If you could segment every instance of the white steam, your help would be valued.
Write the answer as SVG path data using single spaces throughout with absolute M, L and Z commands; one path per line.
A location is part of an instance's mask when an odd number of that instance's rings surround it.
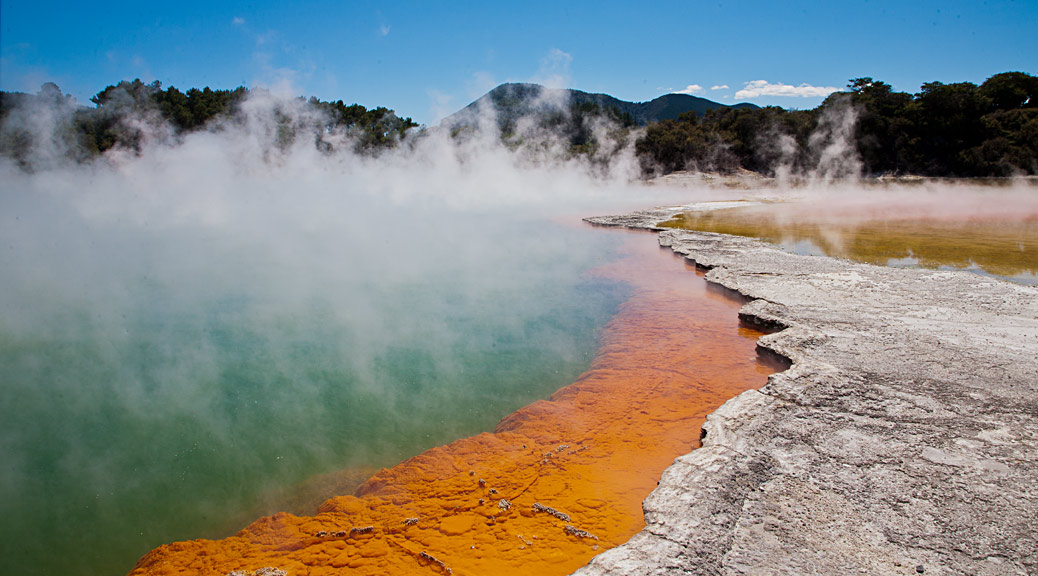
M 308 130 L 324 121 L 303 101 L 255 91 L 235 119 L 179 136 L 147 115 L 130 120 L 142 133 L 140 150 L 113 149 L 97 160 L 70 161 L 59 133 L 73 109 L 24 110 L 4 122 L 31 136 L 20 163 L 0 158 L 0 373 L 6 398 L 0 435 L 5 461 L 0 478 L 4 516 L 22 519 L 1 534 L 8 541 L 21 538 L 13 569 L 49 562 L 53 573 L 126 571 L 139 555 L 162 542 L 198 536 L 197 521 L 234 505 L 250 506 L 245 487 L 297 481 L 300 469 L 317 473 L 360 462 L 388 465 L 422 447 L 476 431 L 453 421 L 503 417 L 499 382 L 520 382 L 547 357 L 577 374 L 589 351 L 570 333 L 583 325 L 590 332 L 615 296 L 582 293 L 586 271 L 601 262 L 609 241 L 579 223 L 582 216 L 630 209 L 674 198 L 648 198 L 646 189 L 603 174 L 582 157 L 554 158 L 542 148 L 525 155 L 502 145 L 495 129 L 455 139 L 444 129 L 411 134 L 396 148 L 372 155 L 355 153 L 351 133 L 320 131 L 321 148 Z M 512 356 L 513 374 L 485 373 L 486 357 L 503 349 Z M 463 398 L 452 386 L 455 380 L 474 378 L 486 384 Z M 420 437 L 404 450 L 398 430 L 410 426 Z M 78 562 L 88 550 L 106 550 L 100 564 Z M 69 547 L 49 558 L 43 548 L 55 542 Z M 88 532 L 107 539 L 95 546 L 77 535 Z M 82 506 L 84 513 L 64 520 L 58 512 Z M 282 138 L 285 125 L 297 128 L 295 139 Z
M 838 179 L 856 178 L 860 177 L 863 166 L 858 153 L 855 137 L 855 128 L 858 115 L 856 110 L 849 100 L 844 99 L 831 106 L 824 108 L 815 130 L 809 138 L 808 145 L 817 158 L 814 169 L 809 173 L 811 179 L 825 183 Z

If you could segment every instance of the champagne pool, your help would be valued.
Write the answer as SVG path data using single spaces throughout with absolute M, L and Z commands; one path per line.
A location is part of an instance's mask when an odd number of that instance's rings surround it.
M 180 539 L 228 536 L 261 515 L 283 510 L 311 514 L 322 500 L 350 491 L 374 470 L 459 438 L 490 430 L 503 416 L 574 381 L 592 362 L 599 332 L 631 290 L 624 283 L 589 272 L 614 258 L 621 239 L 574 223 L 566 224 L 535 216 L 459 213 L 434 207 L 405 211 L 394 205 L 358 216 L 345 201 L 319 210 L 285 206 L 249 210 L 258 203 L 274 201 L 261 190 L 243 199 L 243 209 L 212 222 L 152 213 L 137 200 L 114 210 L 78 193 L 57 194 L 35 179 L 6 184 L 0 209 L 0 379 L 5 399 L 0 405 L 2 555 L 11 574 L 126 574 L 149 549 Z M 392 229 L 367 223 L 393 220 Z
M 249 164 L 206 139 L 116 163 L 27 174 L 5 165 L 0 200 L 0 408 L 0 540 L 7 570 L 26 575 L 126 574 L 149 549 L 178 540 L 228 537 L 264 514 L 314 514 L 325 499 L 350 493 L 371 474 L 432 448 L 494 429 L 502 418 L 577 381 L 596 357 L 606 325 L 638 290 L 632 276 L 601 273 L 627 249 L 625 234 L 594 229 L 563 213 L 585 215 L 601 200 L 588 197 L 559 209 L 564 195 L 587 181 L 506 171 L 500 165 L 388 164 L 290 155 L 281 165 Z M 652 483 L 661 465 L 691 446 L 699 432 L 694 420 L 678 419 L 689 432 L 651 467 L 622 473 Z M 645 487 L 625 495 L 636 525 Z M 750 343 L 742 361 L 753 367 L 752 336 L 738 336 Z M 734 309 L 727 303 L 727 329 L 737 332 Z M 652 203 L 642 196 L 624 202 Z
M 227 539 L 180 542 L 157 548 L 142 559 L 130 576 L 261 574 L 334 575 L 349 567 L 350 574 L 567 575 L 598 553 L 626 541 L 643 526 L 642 503 L 672 460 L 698 445 L 704 417 L 737 393 L 762 385 L 774 367 L 756 356 L 755 343 L 760 332 L 737 325 L 736 312 L 742 301 L 710 287 L 674 254 L 659 247 L 653 234 L 628 233 L 624 258 L 594 270 L 597 276 L 625 281 L 633 291 L 601 333 L 600 346 L 591 367 L 572 384 L 505 417 L 492 432 L 467 437 L 427 451 L 372 476 L 353 493 L 328 499 L 313 516 L 281 513 L 258 519 Z

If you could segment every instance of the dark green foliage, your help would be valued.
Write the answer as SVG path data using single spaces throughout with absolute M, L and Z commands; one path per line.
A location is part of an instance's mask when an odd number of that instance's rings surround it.
M 932 175 L 947 174 L 970 176 L 984 175 L 975 172 L 976 166 L 968 162 L 965 152 L 982 144 L 985 140 L 981 117 L 990 107 L 990 101 L 981 95 L 976 85 L 967 82 L 950 84 L 931 82 L 923 85 L 920 93 L 916 95 L 914 107 L 916 144 L 922 163 L 917 168 L 919 172 Z
M 747 105 L 727 106 L 686 95 L 668 95 L 646 103 L 625 102 L 607 95 L 570 90 L 552 90 L 533 84 L 504 84 L 444 122 L 455 136 L 473 131 L 482 110 L 492 109 L 506 145 L 517 148 L 549 135 L 567 147 L 569 156 L 585 156 L 599 163 L 609 163 L 637 126 L 647 126 L 634 145 L 645 174 L 691 169 L 727 172 L 742 168 L 770 175 L 782 170 L 804 174 L 823 170 L 830 145 L 843 138 L 863 175 L 910 174 L 933 176 L 1003 176 L 1038 173 L 1038 77 L 1024 72 L 1004 72 L 991 77 L 982 84 L 933 82 L 924 84 L 916 95 L 894 91 L 889 84 L 866 77 L 851 80 L 847 92 L 833 93 L 815 110 L 802 111 Z M 136 79 L 108 86 L 90 99 L 97 108 L 79 107 L 53 83 L 45 83 L 37 94 L 0 93 L 0 152 L 29 168 L 41 158 L 88 160 L 116 147 L 139 153 L 147 138 L 176 140 L 194 131 L 218 129 L 226 123 L 239 124 L 245 120 L 241 105 L 251 92 L 242 86 L 233 90 L 190 89 L 185 92 Z M 306 134 L 318 149 L 329 152 L 345 144 L 357 152 L 372 153 L 396 146 L 416 124 L 388 109 L 311 99 L 275 104 L 271 134 L 274 146 L 283 150 Z M 851 120 L 849 133 L 840 132 L 840 119 Z
M 994 75 L 982 84 L 979 89 L 982 96 L 989 99 L 992 108 L 996 110 L 1011 110 L 1021 108 L 1038 108 L 1038 77 L 1021 72 L 1007 72 Z
M 172 86 L 164 90 L 158 81 L 148 84 L 136 79 L 108 86 L 91 98 L 96 108 L 77 106 L 52 83 L 45 83 L 37 95 L 0 92 L 0 153 L 14 158 L 26 168 L 32 168 L 43 150 L 49 154 L 48 162 L 58 156 L 81 161 L 91 159 L 111 149 L 119 148 L 139 153 L 146 139 L 174 140 L 194 131 L 218 128 L 223 121 L 238 125 L 244 121 L 241 105 L 251 93 L 245 86 L 231 90 L 191 89 L 183 92 Z M 392 110 L 382 107 L 369 110 L 359 104 L 345 105 L 342 101 L 326 102 L 313 98 L 307 100 L 299 99 L 299 110 L 283 102 L 274 104 L 274 126 L 272 137 L 277 148 L 286 149 L 302 133 L 309 130 L 318 149 L 330 151 L 334 148 L 328 137 L 333 134 L 344 135 L 357 151 L 368 153 L 395 146 L 408 130 L 418 126 L 409 118 L 398 118 Z
M 90 99 L 98 107 L 93 111 L 81 111 L 77 125 L 83 132 L 81 139 L 89 149 L 104 152 L 117 146 L 139 152 L 145 138 L 145 132 L 147 128 L 157 125 L 159 120 L 156 96 L 161 93 L 161 84 L 157 81 L 147 85 L 138 79 L 131 81 L 122 81 L 115 85 L 110 85 Z
M 644 136 L 636 141 L 636 152 L 642 160 L 647 172 L 657 167 L 664 173 L 689 169 L 703 169 L 724 166 L 730 169 L 731 162 L 715 162 L 711 156 L 716 156 L 718 151 L 727 150 L 719 134 L 709 128 L 706 121 L 701 121 L 697 113 L 684 113 L 676 120 L 664 120 L 649 126 Z M 651 166 L 644 163 L 646 159 L 651 160 Z
M 631 104 L 603 94 L 590 94 L 578 91 L 550 89 L 536 84 L 512 83 L 499 86 L 454 115 L 443 120 L 442 125 L 448 128 L 453 138 L 467 138 L 485 128 L 487 123 L 496 124 L 501 141 L 512 150 L 523 150 L 536 156 L 560 155 L 564 158 L 583 157 L 597 168 L 606 169 L 619 151 L 626 147 L 632 130 L 637 124 L 637 120 L 628 109 Z
M 861 112 L 857 135 L 858 145 L 868 173 L 902 173 L 935 176 L 1008 176 L 1020 173 L 1035 174 L 1038 166 L 1038 107 L 1033 97 L 1038 95 L 1038 77 L 1021 72 L 1008 72 L 995 75 L 979 86 L 967 82 L 948 84 L 933 82 L 922 85 L 919 94 L 892 93 L 889 86 L 869 79 L 857 80 L 853 85 L 855 103 Z
M 403 138 L 407 131 L 419 125 L 408 118 L 400 118 L 390 109 L 379 107 L 369 110 L 358 104 L 347 105 L 341 100 L 334 102 L 323 102 L 311 96 L 309 103 L 313 108 L 324 112 L 326 120 L 321 127 L 325 132 L 341 130 L 356 137 L 356 146 L 358 150 L 386 148 L 394 146 Z M 324 144 L 323 149 L 332 150 L 331 144 L 319 139 Z
M 730 173 L 739 167 L 771 175 L 779 166 L 796 166 L 804 164 L 808 149 L 808 140 L 814 125 L 814 112 L 788 111 L 775 107 L 759 108 L 730 108 L 708 110 L 703 116 L 693 113 L 682 114 L 677 120 L 667 120 L 649 125 L 643 137 L 636 142 L 636 151 L 646 174 L 665 173 L 680 170 L 697 170 Z
M 151 96 L 161 114 L 177 131 L 188 132 L 204 127 L 210 120 L 223 115 L 230 115 L 235 107 L 243 101 L 248 92 L 243 86 L 232 90 L 212 90 L 206 86 L 202 91 L 192 87 L 184 94 L 172 86 L 163 91 L 157 91 Z
M 728 108 L 728 106 L 702 98 L 684 94 L 668 94 L 647 102 L 636 103 L 620 100 L 612 96 L 569 89 L 551 89 L 537 84 L 521 83 L 506 83 L 495 88 L 457 113 L 445 119 L 444 124 L 460 131 L 476 123 L 478 116 L 489 110 L 493 112 L 503 132 L 520 118 L 541 112 L 546 108 L 558 108 L 567 104 L 592 105 L 604 111 L 614 111 L 624 126 L 644 126 L 653 122 L 677 119 L 681 113 L 695 112 L 701 115 L 712 109 Z M 751 104 L 738 104 L 735 108 L 758 108 Z
M 70 156 L 77 157 L 81 156 L 77 142 L 81 135 L 75 129 L 75 124 L 68 119 L 79 117 L 72 98 L 63 94 L 55 84 L 48 82 L 43 85 L 37 94 L 13 93 L 0 92 L 0 154 L 11 158 L 24 168 L 32 168 L 38 157 L 48 164 L 58 157 Z
M 899 174 L 982 177 L 1038 174 L 1038 77 L 1018 71 L 994 75 L 979 87 L 969 82 L 946 84 L 938 82 L 925 83 L 917 95 L 896 92 L 887 84 L 867 77 L 850 80 L 849 91 L 831 94 L 818 108 L 810 111 L 788 111 L 777 108 L 735 109 L 731 108 L 712 110 L 694 120 L 687 117 L 651 124 L 635 145 L 644 171 L 649 174 L 686 169 L 729 171 L 739 167 L 771 175 L 781 166 L 799 174 L 820 170 L 824 146 L 840 136 L 834 128 L 840 118 L 853 115 L 853 131 L 846 136 L 864 175 Z
M 891 85 L 868 78 L 860 78 L 851 81 L 850 87 L 853 94 L 853 101 L 857 106 L 857 137 L 858 149 L 865 173 L 879 173 L 891 171 L 891 167 L 903 165 L 907 158 L 900 157 L 899 152 L 905 149 L 911 137 L 910 132 L 909 107 L 914 99 L 908 93 L 893 92 Z

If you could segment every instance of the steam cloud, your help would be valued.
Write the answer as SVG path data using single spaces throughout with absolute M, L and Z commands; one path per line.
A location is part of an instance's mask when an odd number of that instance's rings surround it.
M 312 139 L 278 140 L 281 126 L 314 124 L 313 110 L 298 100 L 257 92 L 244 104 L 241 118 L 181 136 L 147 114 L 130 119 L 142 134 L 141 151 L 113 150 L 98 159 L 77 164 L 59 135 L 73 109 L 69 103 L 14 111 L 4 122 L 33 138 L 24 144 L 31 171 L 7 158 L 0 159 L 0 269 L 0 378 L 4 383 L 0 514 L 9 519 L 0 537 L 14 544 L 8 566 L 18 573 L 120 572 L 153 546 L 176 539 L 224 535 L 265 510 L 263 497 L 305 477 L 351 465 L 388 466 L 424 448 L 489 428 L 503 415 L 570 382 L 586 367 L 594 350 L 594 333 L 622 298 L 623 289 L 586 274 L 606 259 L 618 238 L 580 226 L 578 216 L 651 204 L 644 192 L 634 195 L 623 173 L 634 173 L 633 155 L 604 174 L 582 160 L 552 160 L 552 145 L 505 149 L 494 130 L 453 140 L 447 131 L 429 130 L 376 157 L 353 153 L 347 133 L 323 133 L 335 152 L 322 151 Z
M 530 119 L 521 119 L 503 146 L 492 110 L 481 111 L 477 130 L 455 137 L 446 129 L 411 134 L 400 146 L 376 156 L 353 154 L 348 132 L 319 134 L 332 153 L 305 137 L 279 141 L 281 126 L 320 124 L 305 102 L 257 91 L 246 101 L 241 118 L 182 136 L 147 114 L 131 119 L 143 136 L 141 151 L 114 150 L 94 161 L 75 163 L 60 130 L 73 110 L 68 102 L 12 112 L 3 125 L 29 135 L 30 172 L 7 158 L 0 159 L 0 378 L 4 383 L 0 514 L 23 522 L 6 522 L 0 539 L 20 543 L 8 562 L 16 573 L 127 570 L 135 557 L 161 542 L 197 536 L 198 524 L 211 525 L 214 537 L 241 527 L 252 509 L 224 525 L 204 517 L 262 505 L 262 492 L 350 464 L 389 465 L 421 448 L 490 427 L 499 416 L 569 381 L 586 367 L 595 343 L 576 334 L 593 334 L 623 296 L 621 288 L 592 280 L 584 273 L 606 259 L 617 238 L 575 226 L 581 216 L 638 209 L 657 204 L 732 197 L 730 192 L 631 186 L 640 169 L 630 142 L 613 138 L 614 126 L 602 119 L 591 127 L 602 147 L 585 158 L 567 155 L 567 144 Z M 840 205 L 860 213 L 897 195 L 874 201 L 852 181 L 861 167 L 848 143 L 856 111 L 835 110 L 808 144 L 818 167 L 808 171 L 813 183 L 839 182 Z M 921 196 L 915 211 L 992 209 L 993 203 L 947 202 L 942 189 Z M 770 143 L 791 176 L 797 142 L 776 131 Z M 569 56 L 559 50 L 546 65 L 545 75 L 564 74 Z M 542 105 L 567 115 L 569 105 L 547 90 Z M 1026 191 L 1012 197 L 1025 204 L 1034 197 Z M 483 383 L 461 391 L 456 381 Z

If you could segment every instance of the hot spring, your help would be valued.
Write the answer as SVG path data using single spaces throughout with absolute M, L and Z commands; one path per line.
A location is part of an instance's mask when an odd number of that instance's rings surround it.
M 956 180 L 918 179 L 902 183 L 872 182 L 836 183 L 832 185 L 757 191 L 747 195 L 748 201 L 722 204 L 704 204 L 661 223 L 662 227 L 680 228 L 760 238 L 795 253 L 829 256 L 886 266 L 968 271 L 1024 284 L 1038 284 L 1038 182 L 1033 179 Z
M 589 367 L 599 332 L 631 290 L 623 283 L 589 271 L 613 259 L 622 238 L 581 226 L 576 215 L 646 203 L 649 198 L 598 186 L 572 171 L 517 169 L 504 151 L 470 162 L 441 147 L 389 158 L 328 157 L 301 148 L 270 160 L 227 134 L 194 134 L 179 146 L 151 148 L 139 156 L 111 156 L 96 164 L 55 168 L 31 174 L 5 163 L 0 201 L 0 375 L 5 399 L 1 408 L 3 553 L 8 570 L 21 574 L 126 573 L 147 550 L 169 541 L 229 535 L 260 515 L 286 509 L 304 514 L 324 498 L 349 491 L 370 472 L 451 440 L 488 430 L 509 413 L 570 383 Z

